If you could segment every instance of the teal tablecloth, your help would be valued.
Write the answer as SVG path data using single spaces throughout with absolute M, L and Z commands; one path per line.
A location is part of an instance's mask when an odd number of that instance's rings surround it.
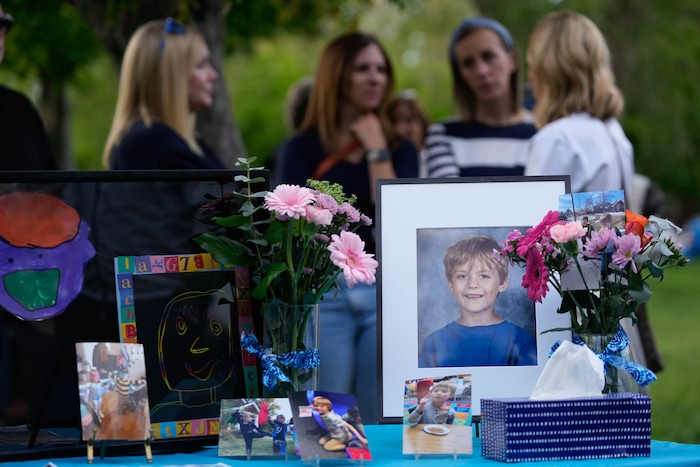
M 492 467 L 502 465 L 549 467 L 608 467 L 624 466 L 629 467 L 668 466 L 700 466 L 700 445 L 695 445 L 658 441 L 651 441 L 651 457 L 570 461 L 550 461 L 509 464 L 488 460 L 481 457 L 481 444 L 478 438 L 474 440 L 474 453 L 470 456 L 462 455 L 455 459 L 450 456 L 431 456 L 423 455 L 417 460 L 412 456 L 402 455 L 402 425 L 372 425 L 366 427 L 367 434 L 373 458 L 369 463 L 372 467 L 422 465 L 433 467 L 472 466 L 488 466 Z M 218 457 L 218 448 L 213 446 L 194 453 L 160 455 L 155 451 L 152 464 L 147 463 L 144 455 L 119 457 L 111 457 L 107 451 L 107 457 L 99 458 L 97 451 L 92 466 L 195 466 L 238 466 L 249 461 L 222 457 Z M 48 465 L 59 467 L 85 467 L 89 465 L 85 457 L 61 458 L 49 458 L 39 460 L 2 463 L 2 467 L 44 467 Z M 283 460 L 254 459 L 248 462 L 256 463 L 263 467 L 270 465 L 300 466 L 305 464 L 298 458 L 291 458 L 287 461 Z

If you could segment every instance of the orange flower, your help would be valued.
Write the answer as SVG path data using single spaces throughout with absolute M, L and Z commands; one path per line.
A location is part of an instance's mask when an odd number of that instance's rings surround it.
M 628 223 L 631 222 L 635 222 L 641 224 L 642 227 L 645 227 L 648 223 L 649 221 L 647 217 L 637 214 L 632 211 L 628 209 L 626 209 L 626 220 Z
M 648 218 L 644 216 L 637 214 L 630 210 L 626 209 L 626 221 L 625 229 L 627 233 L 636 235 L 640 237 L 642 249 L 651 239 L 644 235 L 644 229 L 648 222 Z

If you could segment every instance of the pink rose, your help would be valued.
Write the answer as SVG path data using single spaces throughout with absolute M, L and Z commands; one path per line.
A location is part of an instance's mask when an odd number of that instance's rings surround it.
M 315 206 L 311 205 L 306 205 L 306 219 L 311 222 L 317 225 L 323 226 L 330 225 L 332 221 L 333 215 L 331 211 L 327 209 L 319 208 Z
M 554 225 L 550 228 L 550 236 L 556 243 L 565 243 L 579 238 L 585 235 L 587 231 L 587 228 L 583 227 L 581 223 L 577 221 L 562 224 Z

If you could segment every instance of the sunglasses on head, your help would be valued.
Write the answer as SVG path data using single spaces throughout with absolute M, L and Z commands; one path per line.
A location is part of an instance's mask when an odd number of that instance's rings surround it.
M 180 23 L 171 17 L 167 17 L 165 21 L 164 28 L 166 35 L 184 35 L 186 32 L 186 28 Z M 165 46 L 165 37 L 160 41 L 159 53 L 163 53 L 162 52 Z
M 185 27 L 180 23 L 171 17 L 168 17 L 165 21 L 165 26 L 164 26 L 166 34 L 182 35 L 186 33 Z
M 4 30 L 5 34 L 9 33 L 12 27 L 13 23 L 13 17 L 9 14 L 1 14 L 0 17 L 0 29 Z

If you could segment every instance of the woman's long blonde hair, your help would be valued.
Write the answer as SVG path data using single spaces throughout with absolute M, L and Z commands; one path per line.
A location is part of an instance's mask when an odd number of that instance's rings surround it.
M 103 154 L 103 160 L 105 167 L 109 165 L 112 149 L 118 144 L 124 132 L 134 121 L 141 119 L 148 125 L 157 120 L 166 124 L 179 134 L 195 152 L 201 153 L 201 149 L 196 142 L 194 132 L 194 115 L 189 111 L 188 98 L 188 81 L 196 60 L 198 51 L 204 43 L 204 37 L 192 27 L 185 28 L 176 23 L 171 33 L 166 30 L 166 20 L 155 20 L 140 26 L 130 39 L 125 52 L 121 70 L 118 99 L 112 124 Z
M 540 127 L 555 120 L 576 113 L 587 113 L 602 120 L 617 117 L 622 113 L 625 101 L 615 83 L 615 79 L 610 62 L 610 53 L 603 34 L 589 18 L 576 12 L 566 11 L 548 14 L 538 23 L 530 37 L 528 51 L 528 63 L 536 81 L 537 93 L 537 102 L 533 112 L 536 125 Z

